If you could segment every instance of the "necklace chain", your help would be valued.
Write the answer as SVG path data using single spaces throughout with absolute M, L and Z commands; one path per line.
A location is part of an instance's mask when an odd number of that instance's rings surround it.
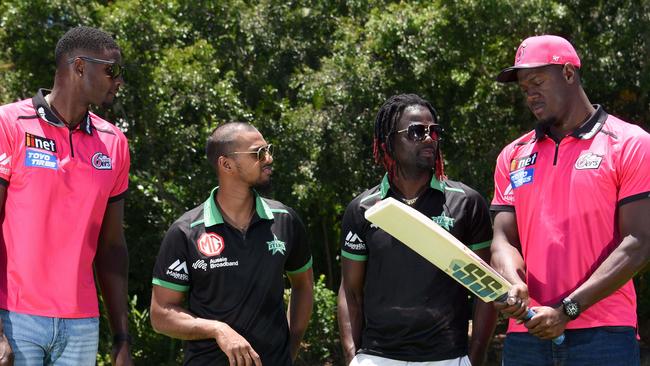
M 417 197 L 410 199 L 402 198 L 403 202 L 410 206 L 412 206 L 418 200 L 419 196 L 415 196 Z

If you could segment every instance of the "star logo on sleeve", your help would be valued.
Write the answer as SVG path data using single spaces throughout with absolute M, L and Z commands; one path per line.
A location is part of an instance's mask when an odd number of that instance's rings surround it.
M 271 254 L 274 255 L 278 253 L 285 255 L 286 247 L 285 242 L 282 241 L 277 238 L 275 234 L 274 233 L 274 238 L 272 241 L 268 241 L 267 243 L 268 245 L 268 249 Z

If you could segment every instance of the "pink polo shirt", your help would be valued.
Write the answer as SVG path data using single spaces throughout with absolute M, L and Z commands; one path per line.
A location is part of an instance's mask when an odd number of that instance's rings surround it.
M 128 186 L 129 156 L 127 140 L 118 128 L 90 112 L 77 129 L 70 131 L 52 112 L 44 99 L 43 89 L 33 98 L 0 107 L 0 184 L 6 185 L 6 200 L 2 217 L 2 229 L 0 237 L 0 308 L 21 313 L 53 317 L 76 318 L 98 316 L 98 306 L 93 274 L 93 262 L 97 247 L 99 234 L 107 204 L 123 198 Z
M 583 283 L 621 242 L 617 221 L 617 208 L 629 202 L 650 197 L 650 135 L 637 126 L 626 123 L 608 114 L 599 105 L 595 114 L 582 126 L 557 144 L 540 129 L 528 133 L 507 146 L 498 157 L 495 174 L 495 191 L 491 211 L 515 211 L 523 255 L 527 268 L 526 278 L 532 306 L 556 306 L 567 296 Z M 637 326 L 635 289 L 631 280 L 612 294 L 596 303 L 567 325 L 568 330 L 601 326 Z M 508 331 L 525 332 L 526 328 L 511 321 Z

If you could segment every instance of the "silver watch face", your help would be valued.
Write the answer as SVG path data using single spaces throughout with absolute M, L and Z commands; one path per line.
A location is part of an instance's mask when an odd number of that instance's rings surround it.
M 571 302 L 565 304 L 566 313 L 571 317 L 577 316 L 579 311 L 578 307 L 575 303 Z

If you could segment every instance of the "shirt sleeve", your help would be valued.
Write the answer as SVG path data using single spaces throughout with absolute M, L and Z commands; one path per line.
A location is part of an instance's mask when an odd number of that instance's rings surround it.
M 472 191 L 469 197 L 471 201 L 469 214 L 471 218 L 471 224 L 466 242 L 470 248 L 474 251 L 490 247 L 493 234 L 491 221 L 487 202 L 478 192 Z
M 639 199 L 650 197 L 650 160 L 650 134 L 642 132 L 625 143 L 621 152 L 618 169 L 619 183 L 619 206 Z
M 185 235 L 180 228 L 177 222 L 168 231 L 163 240 L 157 257 L 154 266 L 152 283 L 169 289 L 181 292 L 186 292 L 189 290 L 191 281 L 188 265 L 187 241 Z
M 129 178 L 130 162 L 130 156 L 127 139 L 123 135 L 122 137 L 123 139 L 120 153 L 119 162 L 118 173 L 117 178 L 113 187 L 110 194 L 109 202 L 113 202 L 123 198 L 127 191 L 128 187 Z
M 292 219 L 292 234 L 293 232 L 292 238 L 293 244 L 285 265 L 286 272 L 290 274 L 295 274 L 304 272 L 311 268 L 313 262 L 310 248 L 308 242 L 305 227 L 301 220 L 295 211 L 291 209 L 288 209 Z
M 509 175 L 510 171 L 509 167 L 510 163 L 509 158 L 509 147 L 507 147 L 502 150 L 497 159 L 494 176 L 494 194 L 490 209 L 493 211 L 514 211 L 515 198 Z
M 12 167 L 15 162 L 14 151 L 14 133 L 10 125 L 6 115 L 2 109 L 0 109 L 0 184 L 4 185 L 8 185 L 13 171 Z
M 359 204 L 355 198 L 347 207 L 342 221 L 341 240 L 341 255 L 348 259 L 358 261 L 366 261 L 368 257 L 368 253 L 367 246 L 365 242 L 365 236 L 363 232 L 363 225 L 359 222 L 359 218 L 364 216 L 358 211 L 360 211 Z

